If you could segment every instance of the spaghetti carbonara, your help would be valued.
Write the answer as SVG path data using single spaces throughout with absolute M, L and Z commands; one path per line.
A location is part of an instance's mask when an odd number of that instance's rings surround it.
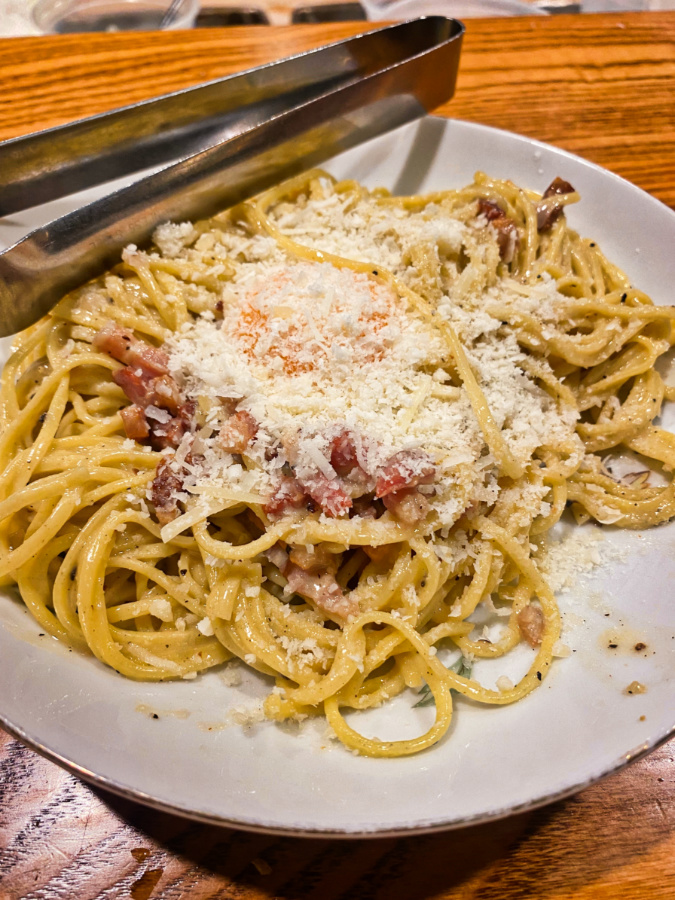
M 435 744 L 451 726 L 454 691 L 482 704 L 511 704 L 541 684 L 560 648 L 558 608 L 537 562 L 549 530 L 569 506 L 576 518 L 640 529 L 675 516 L 675 486 L 613 477 L 604 462 L 614 448 L 627 449 L 668 472 L 675 463 L 675 438 L 652 424 L 665 399 L 674 399 L 653 366 L 673 341 L 674 308 L 654 306 L 597 247 L 568 228 L 563 207 L 579 199 L 572 186 L 557 178 L 542 195 L 480 174 L 464 189 L 404 199 L 312 171 L 206 222 L 162 225 L 148 251 L 130 246 L 115 270 L 66 297 L 48 317 L 18 336 L 1 380 L 0 576 L 13 585 L 44 630 L 133 679 L 184 679 L 236 657 L 269 679 L 265 716 L 279 721 L 323 714 L 342 743 L 370 756 L 404 756 Z M 386 741 L 363 736 L 344 713 L 379 706 L 410 687 L 436 705 L 430 730 L 415 739 Z M 528 669 L 516 684 L 504 676 L 489 688 L 470 675 L 473 660 L 502 658 L 524 645 L 530 654 Z

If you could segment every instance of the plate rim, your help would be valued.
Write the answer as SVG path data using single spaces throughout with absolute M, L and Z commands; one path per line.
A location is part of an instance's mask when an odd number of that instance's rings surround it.
M 533 811 L 547 805 L 566 799 L 641 760 L 675 735 L 675 722 L 665 733 L 631 751 L 624 753 L 613 763 L 599 772 L 570 786 L 535 799 L 450 821 L 432 820 L 409 826 L 402 825 L 384 829 L 376 828 L 358 831 L 295 827 L 279 827 L 252 820 L 248 821 L 195 811 L 179 805 L 163 801 L 141 791 L 130 788 L 75 763 L 32 738 L 20 728 L 11 724 L 0 712 L 0 725 L 13 737 L 38 754 L 88 783 L 112 793 L 124 799 L 139 803 L 152 809 L 208 825 L 231 828 L 252 833 L 310 839 L 317 838 L 351 840 L 410 837 L 455 830 L 498 821 L 511 816 Z

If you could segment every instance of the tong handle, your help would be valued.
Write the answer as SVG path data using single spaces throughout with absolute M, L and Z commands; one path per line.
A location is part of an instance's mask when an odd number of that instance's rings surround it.
M 429 48 L 429 29 L 404 22 L 240 73 L 26 136 L 0 142 L 0 216 L 11 214 L 130 174 L 189 157 L 261 124 L 279 113 L 319 97 L 358 78 L 366 77 Z
M 158 224 L 167 220 L 182 221 L 206 217 L 362 142 L 411 121 L 446 101 L 454 92 L 463 28 L 461 23 L 440 17 L 417 20 L 373 33 L 384 41 L 377 59 L 388 61 L 379 67 L 367 61 L 363 64 L 374 69 L 369 75 L 347 78 L 343 84 L 266 120 L 52 222 L 32 232 L 0 256 L 0 336 L 7 336 L 39 320 L 68 292 L 114 265 L 126 244 L 147 242 Z M 414 52 L 402 53 L 402 44 L 412 42 Z M 396 38 L 393 48 L 388 44 L 393 30 Z

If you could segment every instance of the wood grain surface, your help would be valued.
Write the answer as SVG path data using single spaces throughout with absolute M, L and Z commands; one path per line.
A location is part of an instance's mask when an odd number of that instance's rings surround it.
M 90 787 L 24 748 L 0 731 L 2 778 L 0 813 L 0 899 L 5 900 L 118 900 L 170 900 L 218 898 L 240 900 L 507 900 L 672 900 L 675 874 L 675 743 L 657 750 L 646 759 L 563 802 L 494 823 L 440 834 L 401 839 L 340 841 L 266 836 L 201 825 L 145 808 Z
M 504 821 L 442 834 L 410 838 L 343 842 L 269 837 L 200 825 L 148 809 L 89 787 L 0 731 L 0 900 L 46 900 L 220 898 L 243 900 L 350 900 L 456 900 L 664 900 L 675 897 L 675 741 L 575 797 Z M 456 98 L 440 112 L 516 131 L 566 148 L 619 173 L 675 208 L 675 13 L 636 14 L 469 21 Z M 249 28 L 178 33 L 11 39 L 0 42 L 0 138 L 7 138 L 248 67 L 364 30 L 362 23 L 331 26 L 295 26 L 283 29 Z
M 456 98 L 438 111 L 445 115 L 477 121 L 544 140 L 593 160 L 637 184 L 675 207 L 675 12 L 468 20 Z M 257 65 L 368 29 L 363 22 L 334 25 L 292 26 L 271 30 L 264 27 L 157 34 L 99 35 L 6 39 L 0 45 L 0 138 L 15 136 Z

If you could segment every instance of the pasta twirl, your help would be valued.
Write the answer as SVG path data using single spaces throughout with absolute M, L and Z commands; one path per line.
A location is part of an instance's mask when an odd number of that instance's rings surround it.
M 312 171 L 206 222 L 162 225 L 148 251 L 129 246 L 115 270 L 66 297 L 47 318 L 20 335 L 1 379 L 0 577 L 15 585 L 44 631 L 94 655 L 125 677 L 152 680 L 188 678 L 236 657 L 269 678 L 265 714 L 278 720 L 323 714 L 344 745 L 370 756 L 396 756 L 417 752 L 441 740 L 452 722 L 453 691 L 485 704 L 514 703 L 539 685 L 550 669 L 560 628 L 556 601 L 537 564 L 547 533 L 569 505 L 576 517 L 635 529 L 675 517 L 675 484 L 652 484 L 645 474 L 619 480 L 608 467 L 608 453 L 628 449 L 668 473 L 675 464 L 675 439 L 653 423 L 671 395 L 653 365 L 672 344 L 675 308 L 654 306 L 597 247 L 568 228 L 563 208 L 579 199 L 572 186 L 557 178 L 543 195 L 480 174 L 462 190 L 401 198 Z M 344 712 L 368 709 L 425 684 L 435 703 L 435 722 L 418 738 L 387 742 L 364 737 Z M 516 685 L 502 677 L 492 690 L 466 674 L 470 660 L 504 657 L 524 642 L 532 647 L 528 670 Z M 466 668 L 442 663 L 438 649 L 460 653 Z M 486 609 L 498 625 L 482 634 L 475 625 Z

